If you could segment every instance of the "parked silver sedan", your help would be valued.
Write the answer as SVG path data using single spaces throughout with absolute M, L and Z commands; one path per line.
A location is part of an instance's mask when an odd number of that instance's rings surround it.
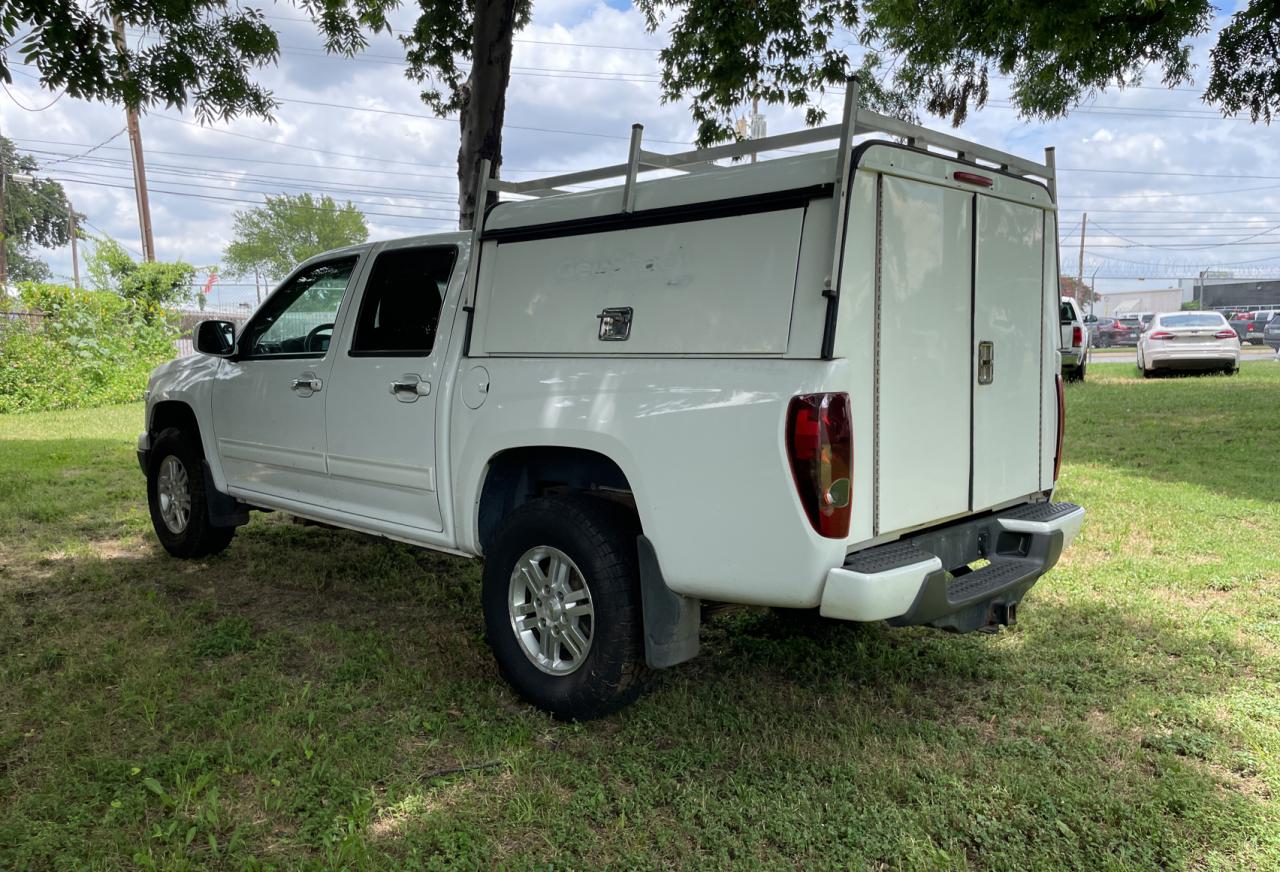
M 1140 337 L 1137 348 L 1137 364 L 1144 377 L 1151 377 L 1158 371 L 1181 370 L 1220 370 L 1232 375 L 1238 371 L 1241 345 L 1237 333 L 1219 312 L 1204 311 L 1196 312 L 1157 313 L 1148 329 Z

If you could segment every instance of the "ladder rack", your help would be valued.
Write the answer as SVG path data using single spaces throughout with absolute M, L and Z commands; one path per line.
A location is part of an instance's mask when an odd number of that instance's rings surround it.
M 844 164 L 856 136 L 879 133 L 901 138 L 910 146 L 923 150 L 938 149 L 958 158 L 975 163 L 981 162 L 1010 173 L 1044 180 L 1056 201 L 1056 186 L 1053 148 L 1045 149 L 1045 162 L 1041 163 L 865 109 L 858 109 L 857 83 L 850 80 L 847 89 L 842 123 L 672 154 L 655 153 L 642 147 L 643 125 L 632 125 L 629 154 L 626 162 L 580 171 L 521 181 L 487 179 L 487 190 L 538 198 L 568 194 L 567 186 L 616 179 L 623 180 L 624 193 L 622 211 L 631 212 L 634 204 L 634 188 L 639 173 L 656 170 L 674 170 L 688 173 L 720 170 L 716 160 L 742 157 L 829 141 L 838 143 L 837 182 L 842 182 L 845 174 Z

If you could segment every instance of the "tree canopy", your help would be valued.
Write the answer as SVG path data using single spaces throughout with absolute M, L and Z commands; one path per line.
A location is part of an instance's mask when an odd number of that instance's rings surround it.
M 111 291 L 126 299 L 140 304 L 140 310 L 161 318 L 166 310 L 171 310 L 194 301 L 197 295 L 191 284 L 196 272 L 194 265 L 183 262 L 137 262 L 113 239 L 102 237 L 94 240 L 93 249 L 86 262 L 90 283 L 98 290 Z
M 1132 86 L 1151 75 L 1170 88 L 1192 81 L 1191 42 L 1214 26 L 1211 0 L 1077 0 L 1071 3 L 1030 3 L 1023 0 L 635 0 L 652 30 L 668 30 L 670 45 L 660 53 L 665 99 L 689 100 L 701 143 L 733 137 L 732 114 L 752 99 L 807 108 L 809 123 L 821 121 L 820 96 L 861 71 L 868 103 L 904 115 L 922 108 L 958 123 L 989 99 L 992 79 L 1008 79 L 1011 103 L 1025 118 L 1055 118 L 1104 89 Z M 279 60 L 278 37 L 260 10 L 219 0 L 106 0 L 85 5 L 78 0 L 15 0 L 0 7 L 0 80 L 10 81 L 11 50 L 37 69 L 44 86 L 80 97 L 141 106 L 192 106 L 202 121 L 245 113 L 269 119 L 276 103 L 254 77 L 256 70 Z M 498 170 L 513 37 L 529 22 L 532 0 L 417 0 L 417 20 L 403 42 L 406 75 L 423 84 L 422 99 L 440 115 L 457 111 L 462 132 L 458 159 L 462 225 L 470 226 L 478 159 L 489 158 Z M 1211 54 L 1204 100 L 1227 114 L 1243 112 L 1267 124 L 1280 109 L 1280 0 L 1247 0 L 1219 33 Z M 388 18 L 405 0 L 293 0 L 312 19 L 330 52 L 349 54 L 360 51 L 373 33 L 389 32 Z M 145 47 L 131 48 L 112 34 L 114 20 L 147 32 Z
M 14 175 L 35 174 L 39 168 L 38 162 L 30 156 L 20 153 L 9 139 L 0 136 L 0 151 L 5 169 L 9 175 L 5 184 L 5 225 L 9 236 L 5 240 L 9 281 L 46 281 L 52 276 L 48 265 L 35 255 L 33 249 L 61 247 L 69 242 L 69 225 L 70 205 L 61 184 L 48 179 L 25 181 L 14 179 Z
M 224 253 L 224 267 L 230 275 L 250 275 L 256 270 L 269 279 L 281 279 L 301 262 L 324 251 L 364 242 L 369 234 L 363 213 L 350 202 L 340 205 L 329 196 L 313 197 L 310 193 L 267 196 L 264 205 L 235 213 L 233 239 Z

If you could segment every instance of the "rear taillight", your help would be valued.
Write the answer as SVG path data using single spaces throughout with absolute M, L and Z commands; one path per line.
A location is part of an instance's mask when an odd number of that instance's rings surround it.
M 1215 338 L 1222 339 L 1228 339 L 1237 338 L 1237 332 L 1233 329 L 1226 329 L 1218 331 L 1214 334 Z
M 1170 340 L 1175 338 L 1175 335 L 1166 331 L 1156 331 L 1149 334 L 1148 338 L 1154 340 Z
M 1072 334 L 1072 346 L 1081 346 L 1083 343 L 1083 332 L 1081 326 L 1074 326 Z
M 1065 430 L 1065 408 L 1064 385 L 1062 377 L 1059 373 L 1056 377 L 1056 387 L 1058 414 L 1056 449 L 1053 478 L 1055 485 L 1058 480 L 1062 461 Z
M 845 538 L 849 533 L 851 515 L 853 443 L 849 396 L 843 392 L 795 396 L 789 405 L 786 434 L 788 455 L 799 497 L 813 527 L 822 537 Z

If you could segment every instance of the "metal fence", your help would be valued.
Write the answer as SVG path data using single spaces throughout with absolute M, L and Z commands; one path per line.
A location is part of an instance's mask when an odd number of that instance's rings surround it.
M 194 343 L 194 328 L 200 321 L 217 319 L 230 321 L 235 324 L 237 335 L 253 312 L 240 307 L 222 307 L 199 310 L 181 310 L 176 312 L 179 334 L 174 343 L 174 357 L 181 358 L 195 354 Z M 0 339 L 6 333 L 14 330 L 33 332 L 40 330 L 46 315 L 36 311 L 0 311 Z M 306 329 L 317 325 L 309 323 L 302 325 Z

